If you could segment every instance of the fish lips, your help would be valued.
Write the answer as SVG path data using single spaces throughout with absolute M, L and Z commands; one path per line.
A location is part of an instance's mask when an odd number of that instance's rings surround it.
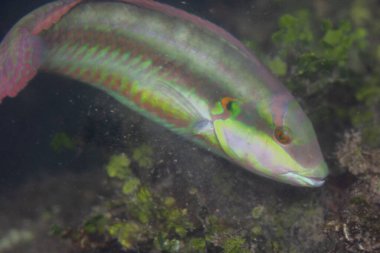
M 291 184 L 296 186 L 311 187 L 319 187 L 323 185 L 325 183 L 326 177 L 322 178 L 316 177 L 311 177 L 303 176 L 293 172 L 288 172 L 281 174 L 283 178 L 284 178 L 288 179 Z

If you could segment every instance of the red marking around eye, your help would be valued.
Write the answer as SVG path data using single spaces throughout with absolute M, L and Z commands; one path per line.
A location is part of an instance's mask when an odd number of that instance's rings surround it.
M 282 127 L 277 127 L 275 130 L 274 135 L 277 141 L 285 145 L 290 143 L 291 141 L 291 137 L 289 132 L 286 128 Z

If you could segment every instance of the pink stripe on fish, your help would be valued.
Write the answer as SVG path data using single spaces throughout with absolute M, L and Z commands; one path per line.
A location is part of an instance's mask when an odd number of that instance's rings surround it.
M 55 23 L 59 21 L 63 15 L 64 15 L 74 7 L 82 1 L 83 0 L 64 0 L 51 4 L 52 6 L 46 11 L 45 9 L 43 12 L 44 15 L 38 19 L 34 25 L 32 32 L 33 36 L 38 34 L 44 30 L 49 28 Z
M 271 108 L 273 120 L 276 126 L 282 126 L 283 124 L 283 120 L 285 115 L 288 110 L 288 103 L 294 99 L 287 94 L 289 93 L 286 93 L 275 96 L 273 96 L 271 103 Z

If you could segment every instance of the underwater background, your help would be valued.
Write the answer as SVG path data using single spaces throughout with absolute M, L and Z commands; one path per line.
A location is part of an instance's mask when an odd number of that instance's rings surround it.
M 0 106 L 0 252 L 184 252 L 380 252 L 380 16 L 380 3 L 374 0 L 362 1 L 297 1 L 293 0 L 177 1 L 161 1 L 205 18 L 223 27 L 245 43 L 284 83 L 298 99 L 313 122 L 331 173 L 324 186 L 314 189 L 292 187 L 254 175 L 223 159 L 215 156 L 124 107 L 108 95 L 76 81 L 50 74 L 41 73 L 15 98 L 4 100 Z M 0 5 L 0 38 L 4 37 L 6 33 L 20 18 L 48 1 L 4 0 Z

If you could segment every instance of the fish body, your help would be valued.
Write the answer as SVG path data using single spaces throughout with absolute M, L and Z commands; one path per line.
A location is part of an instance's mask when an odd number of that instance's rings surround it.
M 8 34 L 0 45 L 0 100 L 7 96 L 15 96 L 38 71 L 52 72 L 84 82 L 104 91 L 126 106 L 165 127 L 197 143 L 207 149 L 234 162 L 252 172 L 289 184 L 313 187 L 322 185 L 328 172 L 311 123 L 291 94 L 256 58 L 243 44 L 218 26 L 185 12 L 157 2 L 145 0 L 97 1 L 63 0 L 45 5 L 23 18 Z

